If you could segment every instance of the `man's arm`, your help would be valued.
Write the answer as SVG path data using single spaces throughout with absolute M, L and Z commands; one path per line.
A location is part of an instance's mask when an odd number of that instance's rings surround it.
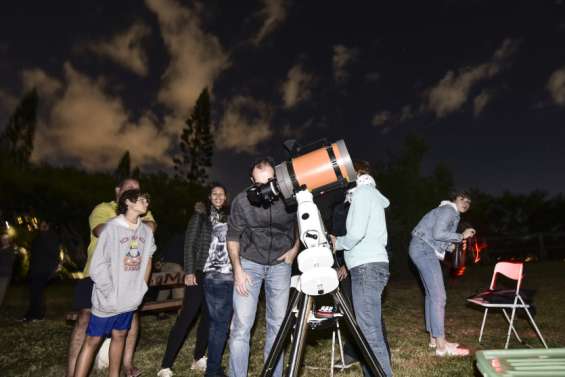
M 227 244 L 228 251 L 231 262 L 234 275 L 234 286 L 237 293 L 243 296 L 248 296 L 247 284 L 252 283 L 247 273 L 243 270 L 240 259 L 240 245 L 239 241 L 228 241 Z
M 286 263 L 290 265 L 292 265 L 293 262 L 299 250 L 300 242 L 300 238 L 298 232 L 297 225 L 295 228 L 295 241 L 292 247 L 277 259 L 277 260 L 281 261 L 282 260 Z

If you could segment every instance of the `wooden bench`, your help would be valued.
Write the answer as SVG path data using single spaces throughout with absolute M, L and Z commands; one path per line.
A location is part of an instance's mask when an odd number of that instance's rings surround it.
M 156 287 L 166 289 L 184 287 L 184 272 L 156 272 L 151 274 L 151 277 L 148 286 L 151 287 Z M 169 300 L 157 301 L 144 301 L 138 310 L 141 312 L 156 312 L 172 310 L 178 310 L 182 305 L 182 299 L 167 299 Z M 65 319 L 68 321 L 74 321 L 78 318 L 78 313 L 73 311 L 66 314 Z

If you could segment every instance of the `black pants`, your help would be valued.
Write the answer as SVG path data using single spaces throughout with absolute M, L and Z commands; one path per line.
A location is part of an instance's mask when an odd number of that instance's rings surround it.
M 192 326 L 201 312 L 202 316 L 198 327 L 195 347 L 194 352 L 194 359 L 197 360 L 201 358 L 205 355 L 208 341 L 209 321 L 207 306 L 205 302 L 203 287 L 204 279 L 204 274 L 201 272 L 196 272 L 197 286 L 186 286 L 183 301 L 183 305 L 175 323 L 172 328 L 168 338 L 167 346 L 162 363 L 162 368 L 171 368 L 179 351 L 183 344 Z
M 24 316 L 29 319 L 43 319 L 45 315 L 46 311 L 45 298 L 45 291 L 52 274 L 51 272 L 40 273 L 34 274 L 30 276 L 30 305 L 27 314 Z

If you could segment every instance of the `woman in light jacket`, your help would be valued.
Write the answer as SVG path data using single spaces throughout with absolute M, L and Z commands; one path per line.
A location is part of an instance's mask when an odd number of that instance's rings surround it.
M 442 201 L 438 207 L 433 209 L 424 216 L 413 230 L 409 250 L 409 255 L 417 268 L 425 290 L 425 319 L 426 329 L 430 336 L 429 348 L 435 348 L 436 356 L 465 356 L 469 354 L 469 349 L 460 348 L 458 343 L 453 343 L 446 341 L 444 327 L 446 296 L 445 289 L 440 261 L 444 259 L 445 251 L 452 251 L 455 243 L 460 243 L 464 239 L 471 237 L 475 234 L 475 230 L 471 228 L 466 229 L 461 233 L 456 233 L 461 213 L 466 213 L 470 209 L 471 200 L 467 192 L 457 192 L 452 194 L 449 201 Z

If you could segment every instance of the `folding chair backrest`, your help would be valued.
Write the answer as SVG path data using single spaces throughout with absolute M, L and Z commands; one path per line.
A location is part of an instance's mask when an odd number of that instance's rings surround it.
M 495 288 L 496 275 L 499 273 L 513 280 L 516 280 L 517 282 L 516 292 L 518 293 L 520 288 L 523 276 L 523 262 L 498 262 L 495 266 L 494 272 L 492 278 L 490 288 L 491 290 Z

